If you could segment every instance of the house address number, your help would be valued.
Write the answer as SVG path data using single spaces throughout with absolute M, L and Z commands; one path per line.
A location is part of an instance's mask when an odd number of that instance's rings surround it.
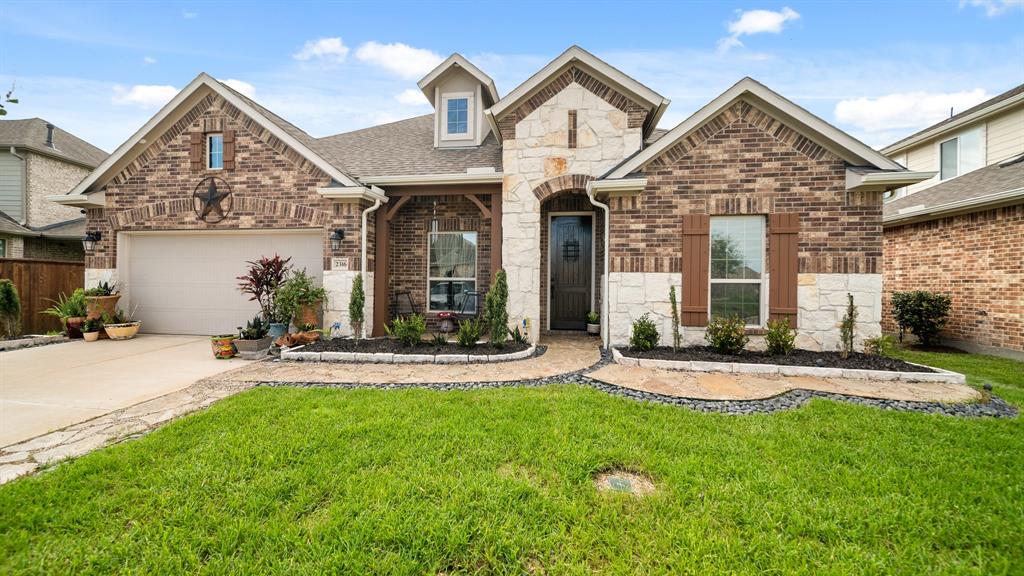
M 349 270 L 349 258 L 345 257 L 335 257 L 331 259 L 331 266 L 332 270 L 341 271 L 345 271 Z

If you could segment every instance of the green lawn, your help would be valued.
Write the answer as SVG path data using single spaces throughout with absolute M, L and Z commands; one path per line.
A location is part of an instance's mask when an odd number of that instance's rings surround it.
M 978 419 L 891 412 L 817 399 L 801 410 L 739 418 L 634 402 L 577 386 L 466 392 L 258 389 L 231 398 L 137 440 L 102 450 L 53 470 L 0 487 L 0 573 L 289 573 L 503 574 L 676 573 L 809 574 L 848 573 L 1021 573 L 1024 561 L 1024 421 Z M 1023 364 L 977 357 L 904 353 L 908 358 L 972 372 L 972 382 L 992 381 L 998 393 L 1018 405 L 1024 404 Z M 643 500 L 595 492 L 590 475 L 615 464 L 644 471 L 655 481 L 657 492 Z

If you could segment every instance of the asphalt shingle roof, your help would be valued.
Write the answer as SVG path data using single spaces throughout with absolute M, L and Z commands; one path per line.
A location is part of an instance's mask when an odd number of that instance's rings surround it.
M 901 209 L 910 209 L 906 212 L 915 212 L 937 207 L 951 202 L 978 199 L 994 194 L 1024 188 L 1024 154 L 1013 160 L 988 166 L 884 204 L 883 212 L 885 217 L 899 216 Z
M 2 211 L 0 211 L 0 234 L 4 235 L 25 236 L 39 236 L 39 233 L 21 225 L 14 219 Z
M 47 121 L 39 118 L 14 120 L 0 120 L 0 147 L 5 148 L 13 146 L 30 150 L 93 168 L 97 166 L 108 156 L 106 152 L 58 127 L 54 128 L 54 145 L 52 149 L 46 145 Z
M 923 133 L 956 121 L 962 118 L 1024 92 L 1024 84 L 1020 85 L 994 97 L 964 111 L 950 117 L 940 122 L 923 129 L 880 149 L 885 150 L 895 147 L 915 138 L 919 135 Z

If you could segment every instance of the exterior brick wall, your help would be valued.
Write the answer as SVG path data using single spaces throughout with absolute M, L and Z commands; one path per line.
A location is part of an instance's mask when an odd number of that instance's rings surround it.
M 87 230 L 102 232 L 102 239 L 94 252 L 86 257 L 86 268 L 109 269 L 116 267 L 116 233 L 120 231 L 176 230 L 217 230 L 291 228 L 322 228 L 324 241 L 324 268 L 329 269 L 331 256 L 349 257 L 350 269 L 358 269 L 360 260 L 360 212 L 366 205 L 330 201 L 317 194 L 317 188 L 330 184 L 329 177 L 227 102 L 211 93 L 159 137 L 106 188 L 106 208 L 87 210 Z M 230 129 L 235 131 L 235 170 L 192 170 L 190 166 L 190 132 Z M 232 210 L 223 221 L 211 224 L 201 221 L 193 211 L 192 192 L 202 178 L 213 175 L 224 179 L 232 188 Z M 344 228 L 348 232 L 340 250 L 332 251 L 328 237 L 331 230 Z
M 845 162 L 745 101 L 740 101 L 649 164 L 645 171 L 649 182 L 641 195 L 611 199 L 611 272 L 681 272 L 682 220 L 683 214 L 766 214 L 778 212 L 800 213 L 799 273 L 879 273 L 882 253 L 882 210 L 880 194 L 849 194 L 845 193 Z
M 63 206 L 45 199 L 47 196 L 67 193 L 90 173 L 90 169 L 35 153 L 26 152 L 26 181 L 28 192 L 27 226 L 39 227 L 75 219 L 81 217 L 80 208 Z
M 548 316 L 550 293 L 549 272 L 550 252 L 549 248 L 550 236 L 549 216 L 553 212 L 588 212 L 593 213 L 594 268 L 594 298 L 595 302 L 594 311 L 601 311 L 601 277 L 603 273 L 604 255 L 603 212 L 596 210 L 587 198 L 583 190 L 577 190 L 548 198 L 541 206 L 540 244 L 541 248 L 541 304 L 540 321 L 542 330 L 548 330 Z
M 30 259 L 83 262 L 84 257 L 83 247 L 80 240 L 59 241 L 40 238 L 24 238 L 24 257 Z
M 884 258 L 883 329 L 894 332 L 898 329 L 892 319 L 891 294 L 898 291 L 925 290 L 951 295 L 952 300 L 950 320 L 941 336 L 980 345 L 1024 352 L 1024 205 L 1014 206 L 887 228 L 884 235 Z

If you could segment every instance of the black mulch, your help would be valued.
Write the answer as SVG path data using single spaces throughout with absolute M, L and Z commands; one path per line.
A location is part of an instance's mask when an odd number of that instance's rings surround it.
M 418 345 L 412 347 L 406 346 L 394 340 L 383 338 L 360 340 L 357 345 L 355 340 L 344 338 L 317 341 L 306 346 L 302 351 L 317 352 L 348 352 L 371 353 L 418 354 L 434 354 L 485 355 L 508 354 L 528 349 L 530 345 L 508 341 L 503 348 L 497 348 L 488 343 L 482 343 L 470 348 L 462 347 L 455 343 L 449 343 L 444 346 L 436 346 L 430 342 L 425 341 Z
M 876 370 L 904 372 L 936 372 L 930 368 L 913 365 L 901 360 L 888 357 L 855 353 L 843 360 L 838 352 L 820 352 L 798 349 L 793 351 L 788 355 L 772 356 L 765 352 L 745 351 L 738 355 L 721 354 L 706 346 L 681 347 L 676 353 L 669 347 L 659 347 L 649 351 L 636 351 L 627 347 L 619 348 L 620 353 L 625 357 L 667 360 L 752 363 L 750 364 L 762 364 Z

